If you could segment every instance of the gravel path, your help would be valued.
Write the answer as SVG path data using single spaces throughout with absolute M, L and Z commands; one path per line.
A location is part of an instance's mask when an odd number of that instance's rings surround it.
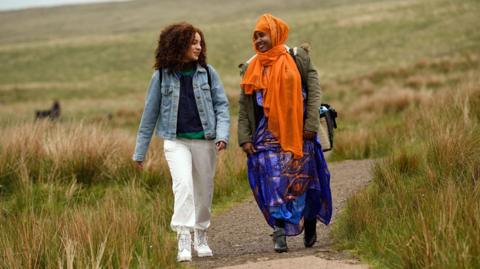
M 213 217 L 209 234 L 209 242 L 215 256 L 209 258 L 193 258 L 192 266 L 199 269 L 218 268 L 242 269 L 247 268 L 290 268 L 304 264 L 315 265 L 311 268 L 368 268 L 345 253 L 336 251 L 331 247 L 332 241 L 330 234 L 330 228 L 320 223 L 317 226 L 317 234 L 318 240 L 314 247 L 308 249 L 303 246 L 303 234 L 295 237 L 287 237 L 289 251 L 286 253 L 275 253 L 270 235 L 273 230 L 267 225 L 252 196 L 245 201 Z M 367 184 L 371 178 L 371 168 L 373 161 L 369 160 L 349 161 L 329 163 L 329 167 L 331 174 L 331 185 L 334 209 L 332 222 L 336 221 L 335 216 L 343 207 L 347 198 Z

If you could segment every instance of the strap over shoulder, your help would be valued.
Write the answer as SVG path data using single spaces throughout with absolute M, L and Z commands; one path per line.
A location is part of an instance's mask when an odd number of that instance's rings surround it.
M 208 84 L 210 89 L 212 89 L 212 85 L 210 71 L 210 67 L 207 65 L 205 69 L 206 69 L 208 80 Z

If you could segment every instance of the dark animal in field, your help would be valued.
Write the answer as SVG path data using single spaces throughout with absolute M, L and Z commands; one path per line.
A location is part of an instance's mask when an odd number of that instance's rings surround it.
M 61 109 L 60 108 L 60 104 L 58 101 L 54 101 L 50 109 L 48 110 L 36 110 L 35 113 L 35 120 L 47 118 L 53 121 L 53 120 L 57 120 L 60 116 Z

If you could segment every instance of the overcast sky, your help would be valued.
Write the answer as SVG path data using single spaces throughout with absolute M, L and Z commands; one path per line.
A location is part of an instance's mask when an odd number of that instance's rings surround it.
M 69 4 L 91 3 L 100 2 L 127 1 L 125 0 L 0 0 L 0 10 L 5 10 L 22 9 L 32 7 L 38 7 L 53 6 Z

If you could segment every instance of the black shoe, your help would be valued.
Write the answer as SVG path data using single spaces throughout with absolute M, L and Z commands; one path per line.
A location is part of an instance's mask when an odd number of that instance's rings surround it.
M 277 253 L 287 252 L 288 249 L 286 239 L 285 229 L 283 228 L 275 227 L 275 229 L 273 233 L 274 249 Z
M 312 247 L 315 243 L 317 239 L 316 232 L 316 219 L 312 219 L 314 220 L 305 220 L 304 240 L 304 244 L 306 248 Z

